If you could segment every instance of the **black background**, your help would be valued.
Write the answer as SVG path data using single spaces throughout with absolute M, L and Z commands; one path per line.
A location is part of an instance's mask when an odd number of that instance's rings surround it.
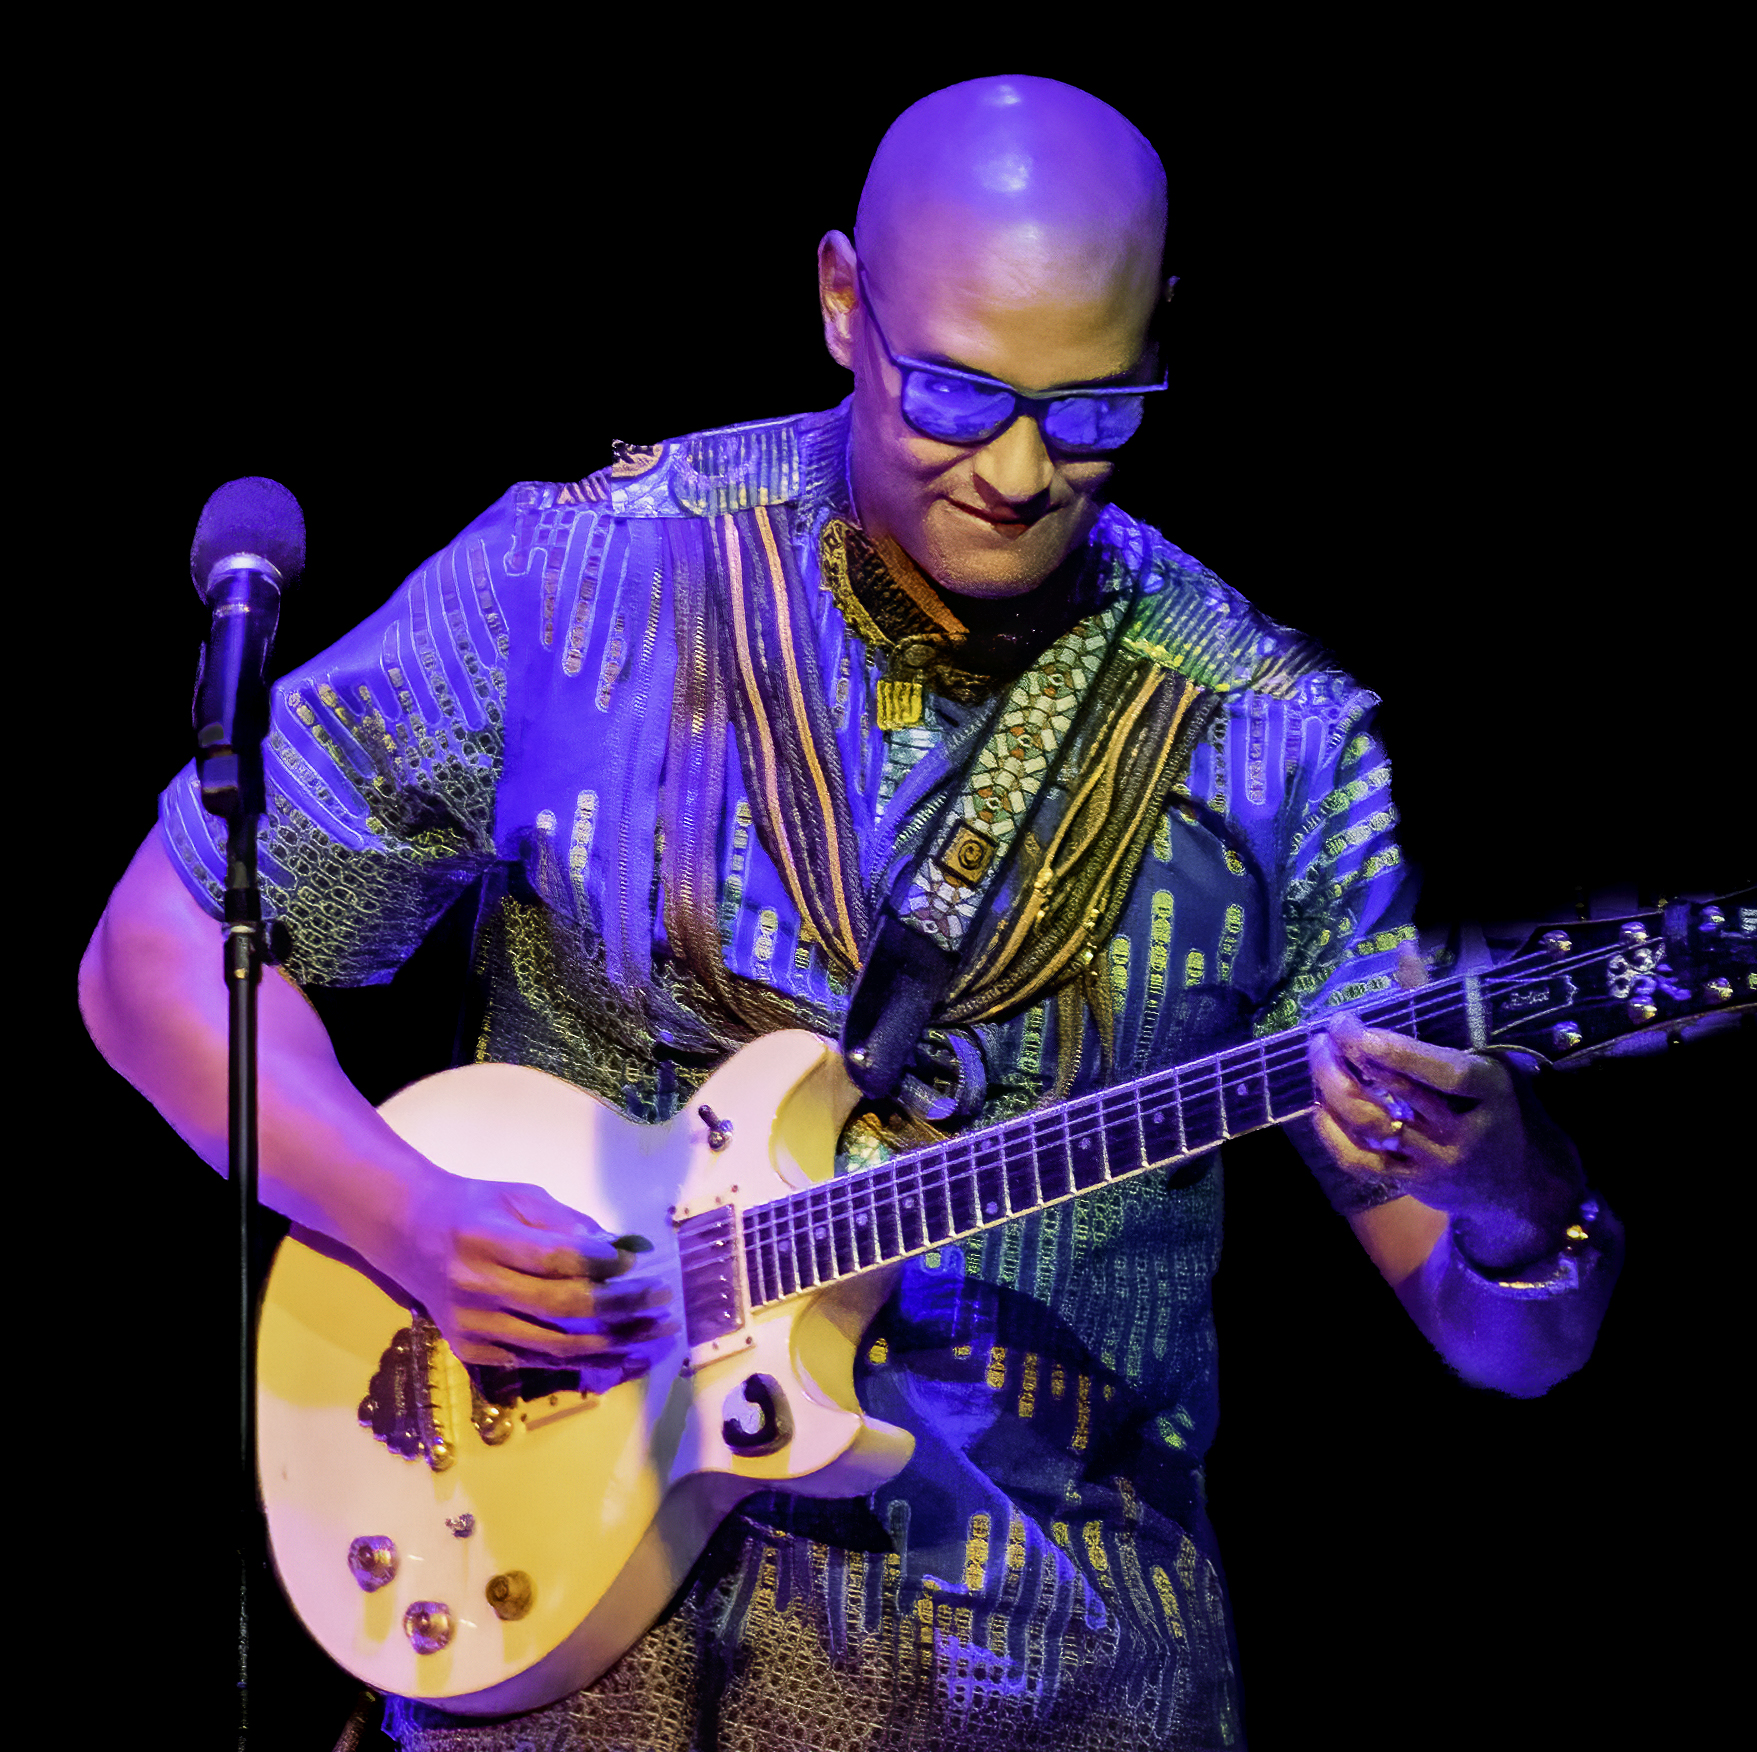
M 29 1368 L 13 1384 L 33 1409 L 35 1455 L 76 1487 L 47 1530 L 60 1615 L 90 1653 L 81 1720 L 139 1719 L 221 1745 L 230 1682 L 228 1251 L 224 1188 L 97 1059 L 73 1013 L 76 954 L 187 747 L 187 694 L 202 623 L 182 559 L 205 497 L 229 477 L 271 474 L 301 499 L 311 564 L 281 623 L 282 668 L 324 647 L 516 479 L 575 479 L 608 461 L 609 445 L 834 403 L 846 387 L 820 343 L 811 258 L 822 230 L 850 227 L 864 166 L 889 119 L 925 91 L 1008 64 L 1080 83 L 1123 109 L 1162 151 L 1172 182 L 1172 384 L 1118 478 L 1118 497 L 1274 614 L 1322 637 L 1385 701 L 1408 850 L 1425 867 L 1427 918 L 1543 919 L 1749 882 L 1749 746 L 1733 702 L 1749 664 L 1750 599 L 1721 507 L 1729 486 L 1716 146 L 1662 46 L 1506 42 L 1436 27 L 1429 41 L 1182 31 L 1040 55 L 925 48 L 905 70 L 818 33 L 725 50 L 693 31 L 679 70 L 598 31 L 529 24 L 413 61 L 403 41 L 289 42 L 236 57 L 261 105 L 249 117 L 211 82 L 173 104 L 113 68 L 96 93 L 72 78 L 61 132 L 47 135 L 29 282 L 44 295 L 25 352 L 51 391 L 27 416 L 23 566 L 39 601 L 48 759 L 19 753 L 33 887 L 12 914 L 32 996 L 21 1007 L 58 1119 L 26 1152 L 19 1254 L 43 1272 L 26 1347 L 80 1357 L 51 1421 Z M 1228 1248 L 1219 1283 L 1224 1415 L 1209 1485 L 1233 1589 L 1253 1746 L 1524 1743 L 1560 1733 L 1590 1744 L 1709 1743 L 1732 1505 L 1716 1470 L 1735 1391 L 1725 1325 L 1749 1248 L 1731 1172 L 1749 1157 L 1749 1035 L 1583 1070 L 1554 1095 L 1630 1234 L 1628 1269 L 1590 1370 L 1534 1403 L 1468 1390 L 1438 1363 L 1277 1136 L 1229 1151 Z M 443 956 L 335 1010 L 349 1065 L 374 1096 L 439 1061 L 449 1041 L 432 1000 Z M 253 1712 L 260 1746 L 328 1747 L 353 1688 L 267 1610 Z

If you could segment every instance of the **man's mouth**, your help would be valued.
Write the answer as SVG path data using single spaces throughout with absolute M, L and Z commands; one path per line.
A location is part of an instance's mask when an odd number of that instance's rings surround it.
M 966 514 L 992 526 L 1013 529 L 1023 529 L 1032 526 L 1039 518 L 1028 518 L 1011 511 L 992 511 L 965 503 L 954 498 L 947 501 Z

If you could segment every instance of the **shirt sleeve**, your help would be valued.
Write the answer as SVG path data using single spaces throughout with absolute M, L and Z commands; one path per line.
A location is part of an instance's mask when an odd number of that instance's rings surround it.
M 1399 818 L 1390 793 L 1391 764 L 1373 726 L 1378 698 L 1332 676 L 1312 678 L 1306 687 L 1301 756 L 1288 800 L 1290 830 L 1283 872 L 1284 981 L 1278 1001 L 1259 1024 L 1259 1033 L 1286 1028 L 1392 988 L 1401 945 L 1418 937 L 1413 917 L 1417 883 L 1395 837 Z M 1335 1209 L 1346 1216 L 1404 1195 L 1398 1182 L 1350 1175 L 1332 1161 L 1310 1124 L 1294 1124 L 1288 1131 Z
M 494 811 L 503 760 L 508 661 L 514 631 L 501 604 L 531 489 L 515 488 L 413 575 L 383 607 L 330 649 L 275 683 L 264 750 L 267 803 L 258 838 L 265 913 L 285 925 L 292 941 L 285 968 L 300 983 L 347 986 L 386 983 L 456 897 L 495 858 Z M 202 808 L 193 764 L 178 775 L 160 799 L 160 835 L 193 895 L 212 915 L 221 915 L 225 867 L 225 826 Z

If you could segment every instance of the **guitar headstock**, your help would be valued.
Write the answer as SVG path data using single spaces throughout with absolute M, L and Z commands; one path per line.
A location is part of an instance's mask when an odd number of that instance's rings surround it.
M 1585 921 L 1541 929 L 1509 960 L 1481 977 L 1482 1019 L 1489 1046 L 1517 1047 L 1552 1062 L 1579 1062 L 1611 1052 L 1635 1037 L 1688 1035 L 1757 1008 L 1757 887 L 1711 902 L 1681 902 L 1621 919 Z

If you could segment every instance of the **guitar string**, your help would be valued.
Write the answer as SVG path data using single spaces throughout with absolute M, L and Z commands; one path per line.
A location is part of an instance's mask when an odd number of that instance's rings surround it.
M 1290 1118 L 1312 1105 L 1306 1101 L 1278 1112 L 1272 1079 L 1304 1064 L 1310 1038 L 1321 1026 L 1308 1023 L 1263 1042 L 1249 1043 L 1068 1103 L 1048 1115 L 1023 1115 L 973 1136 L 934 1144 L 860 1173 L 803 1189 L 742 1211 L 740 1229 L 747 1248 L 769 1246 L 793 1258 L 797 1280 L 803 1251 L 815 1278 L 804 1290 L 902 1256 L 877 1243 L 875 1260 L 861 1261 L 858 1237 L 843 1230 L 878 1223 L 882 1205 L 888 1207 L 904 1253 L 914 1250 L 903 1236 L 905 1210 L 925 1237 L 918 1246 L 929 1248 L 1215 1147 L 1228 1138 Z M 1178 1109 L 1180 1142 L 1189 1145 L 1184 1110 L 1190 1102 L 1213 1099 L 1220 1131 L 1214 1141 L 1178 1151 L 1161 1163 L 1141 1158 L 1080 1186 L 1074 1152 L 1130 1116 L 1117 1111 L 1132 1095 L 1137 1125 L 1155 1092 Z M 1356 1010 L 1369 1024 L 1418 1033 L 1421 1022 L 1469 1009 L 1468 978 L 1456 978 L 1369 1000 Z M 1475 976 L 1481 989 L 1582 970 L 1640 945 L 1619 944 L 1558 958 L 1536 952 Z M 1060 1190 L 1015 1209 L 1006 1162 L 1014 1144 L 1031 1143 L 1031 1181 L 1041 1195 L 1044 1184 L 1036 1147 L 1058 1122 L 1067 1146 L 1053 1178 Z M 1225 1084 L 1242 1072 L 1238 1093 L 1261 1078 L 1249 1097 L 1263 1115 L 1237 1131 L 1229 1130 Z M 1010 1207 L 1005 1215 L 980 1197 L 979 1180 L 985 1171 L 998 1177 Z M 929 1234 L 928 1198 L 943 1199 L 944 1217 L 955 1225 L 941 1235 Z M 820 1271 L 813 1242 L 828 1242 L 829 1272 Z M 978 1214 L 974 1225 L 956 1223 L 959 1203 Z M 855 1256 L 846 1268 L 839 1261 L 843 1251 Z M 1061 1154 L 1060 1138 L 1050 1148 Z
M 1130 1116 L 1116 1113 L 1119 1096 L 1134 1095 L 1138 1123 L 1155 1082 L 1163 1081 L 1180 1109 L 1187 1100 L 1216 1099 L 1220 1132 L 1213 1143 L 1184 1149 L 1166 1160 L 1197 1154 L 1230 1137 L 1291 1117 L 1310 1103 L 1277 1112 L 1273 1078 L 1305 1058 L 1305 1042 L 1316 1029 L 1309 1025 L 1279 1037 L 1281 1044 L 1256 1043 L 1092 1096 L 1056 1111 L 1068 1146 L 1066 1160 L 1055 1164 L 1056 1191 L 1022 1209 L 1010 1205 L 1013 1188 L 1006 1165 L 1011 1143 L 1042 1141 L 1045 1115 L 1025 1116 L 968 1139 L 949 1140 L 858 1174 L 816 1186 L 748 1210 L 747 1246 L 783 1248 L 797 1259 L 802 1240 L 818 1284 L 899 1256 L 876 1243 L 877 1260 L 861 1261 L 857 1231 L 887 1205 L 904 1252 L 911 1250 L 902 1235 L 904 1210 L 931 1246 L 1159 1166 L 1142 1152 L 1132 1166 L 1109 1168 L 1086 1186 L 1079 1186 L 1073 1152 Z M 1409 1028 L 1469 1002 L 1465 981 L 1459 978 L 1360 1006 L 1381 1025 L 1401 1018 Z M 1617 946 L 1565 958 L 1519 958 L 1478 979 L 1497 984 L 1583 967 L 1619 952 Z M 1253 1062 L 1262 1069 L 1262 1087 L 1249 1092 L 1261 1103 L 1262 1117 L 1233 1132 L 1223 1084 L 1236 1073 L 1247 1073 L 1236 1091 L 1243 1094 L 1252 1079 Z M 985 1172 L 1000 1178 L 1010 1206 L 1005 1217 L 994 1200 L 981 1202 L 978 1182 Z M 943 1194 L 946 1232 L 930 1235 L 926 1202 Z M 1039 1195 L 1044 1189 L 1037 1148 L 1031 1150 L 1031 1178 Z M 812 1240 L 828 1242 L 828 1274 L 820 1270 Z M 978 1214 L 971 1225 L 958 1221 L 958 1204 Z M 783 1230 L 778 1207 L 791 1207 Z M 843 1251 L 855 1255 L 848 1267 L 839 1262 Z M 1188 1145 L 1188 1127 L 1180 1124 L 1183 1144 Z M 930 1229 L 945 1229 L 936 1218 Z

